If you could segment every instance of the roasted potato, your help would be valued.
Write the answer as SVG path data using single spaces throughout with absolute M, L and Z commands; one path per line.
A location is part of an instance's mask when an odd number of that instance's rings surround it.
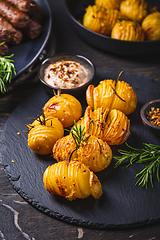
M 96 175 L 91 171 L 90 171 L 88 167 L 83 164 L 76 159 L 74 159 L 68 163 L 65 161 L 59 162 L 54 164 L 46 169 L 43 176 L 43 181 L 45 189 L 51 193 L 54 194 L 61 196 L 71 201 L 77 198 L 86 198 L 90 195 L 92 195 L 95 199 L 99 199 L 103 192 L 102 191 L 102 187 L 100 182 Z
M 148 3 L 144 0 L 126 0 L 122 1 L 120 5 L 120 9 L 121 13 L 129 19 L 141 23 L 143 19 L 147 16 L 148 12 Z
M 126 114 L 127 115 L 128 115 L 135 111 L 137 104 L 137 98 L 136 93 L 133 89 L 127 82 L 121 81 L 117 81 L 114 95 L 110 109 L 117 109 Z
M 121 111 L 127 115 L 133 112 L 135 109 L 137 105 L 137 97 L 135 92 L 131 86 L 126 82 L 122 81 L 119 81 L 119 77 L 118 76 L 117 82 L 117 84 L 115 80 L 110 79 L 101 81 L 97 87 L 94 87 L 94 85 L 89 85 L 86 92 L 86 99 L 89 106 L 94 110 L 103 106 L 105 108 L 103 109 L 109 108 L 109 110 L 116 108 L 117 109 Z
M 56 95 L 50 99 L 49 100 L 44 106 L 43 108 L 44 116 L 47 117 L 51 118 L 53 117 L 57 117 L 64 127 L 66 127 L 66 128 L 71 126 L 74 124 L 74 120 L 76 121 L 81 117 L 82 113 L 82 107 L 80 102 L 73 96 L 69 94 L 59 94 L 61 95 Z
M 95 0 L 95 4 L 99 7 L 103 7 L 107 9 L 118 9 L 122 0 Z
M 103 137 L 104 131 L 103 132 L 105 125 L 106 127 L 106 120 L 108 115 L 109 109 L 107 108 L 106 110 L 103 106 L 100 108 L 95 109 L 97 110 L 92 111 L 92 108 L 89 106 L 88 106 L 85 111 L 84 115 L 77 123 L 78 128 L 80 126 L 85 129 L 86 133 L 93 135 L 100 139 L 104 138 Z
M 112 159 L 112 151 L 108 144 L 101 139 L 99 139 L 95 136 L 86 134 L 86 135 L 84 141 L 81 142 L 80 146 L 77 151 L 78 158 L 77 159 L 84 164 L 89 167 L 90 170 L 94 172 L 98 172 L 101 171 L 107 167 L 108 167 Z M 85 141 L 85 139 L 86 139 L 88 140 Z
M 117 39 L 117 40 L 134 41 L 144 41 L 144 32 L 142 28 L 139 24 L 140 23 L 129 20 L 120 20 L 122 21 L 117 21 L 112 29 L 111 34 L 111 38 Z
M 63 137 L 57 140 L 53 147 L 53 158 L 56 159 L 57 162 L 66 160 L 69 161 L 69 160 L 77 157 L 77 152 L 75 151 L 74 150 L 78 149 L 77 148 L 75 141 L 71 134 L 68 135 Z M 73 154 L 73 151 L 75 152 Z M 72 153 L 72 157 L 71 155 Z
M 95 136 L 87 134 L 84 134 L 84 137 L 80 141 L 79 147 L 76 146 L 75 141 L 72 135 L 73 134 L 71 134 L 58 140 L 55 144 L 53 148 L 53 156 L 58 162 L 61 161 L 68 160 L 76 158 L 81 162 L 87 166 L 90 170 L 94 172 L 98 172 L 106 168 L 110 163 L 112 159 L 112 151 L 108 144 L 101 139 L 99 139 Z
M 108 118 L 107 116 L 106 126 L 108 126 L 104 128 L 104 134 L 102 139 L 108 143 L 110 145 L 119 145 L 125 142 L 128 138 L 130 134 L 130 129 L 129 131 L 130 125 L 130 121 L 125 114 L 120 111 L 116 109 L 112 109 L 109 113 Z
M 64 133 L 64 129 L 62 124 L 61 123 L 57 118 L 54 118 L 43 121 L 41 121 L 45 119 L 43 118 L 45 117 L 41 116 L 31 124 L 27 125 L 29 129 L 28 138 L 28 145 L 31 149 L 33 151 L 39 154 L 44 155 L 52 153 L 53 146 L 58 139 L 63 137 Z
M 77 122 L 77 126 L 81 125 L 81 126 L 85 128 L 87 133 L 96 136 L 106 142 L 110 145 L 117 145 L 121 144 L 127 140 L 130 134 L 130 129 L 129 131 L 130 125 L 130 121 L 124 113 L 116 109 L 112 109 L 107 115 L 107 113 L 104 109 L 104 107 L 99 108 L 93 111 L 92 110 L 90 106 L 89 105 L 86 109 L 84 116 Z
M 145 17 L 142 23 L 142 28 L 144 31 L 146 40 L 150 41 L 159 40 L 160 40 L 160 12 L 154 12 L 150 14 Z
M 109 36 L 114 25 L 119 18 L 122 18 L 122 14 L 116 9 L 110 9 L 100 8 L 95 5 L 91 6 L 90 4 L 86 9 L 86 13 L 84 14 L 83 21 L 83 25 L 87 28 L 91 30 L 100 34 L 107 35 Z

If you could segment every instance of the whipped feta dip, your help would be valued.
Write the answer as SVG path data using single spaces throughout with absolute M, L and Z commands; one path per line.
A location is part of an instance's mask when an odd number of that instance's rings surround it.
M 51 64 L 45 69 L 44 76 L 44 81 L 48 84 L 54 87 L 62 89 L 69 89 L 78 87 L 83 85 L 89 81 L 89 76 L 88 72 L 81 64 L 74 61 L 66 61 L 62 60 Z

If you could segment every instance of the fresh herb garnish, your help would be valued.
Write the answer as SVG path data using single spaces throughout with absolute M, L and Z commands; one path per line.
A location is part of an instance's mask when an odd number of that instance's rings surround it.
M 77 126 L 77 124 L 75 120 L 74 121 L 74 128 L 73 126 L 71 130 L 65 129 L 65 130 L 70 132 L 71 133 L 74 140 L 76 144 L 76 148 L 78 149 L 80 148 L 80 144 L 83 142 L 85 142 L 89 139 L 90 135 L 89 134 L 86 138 L 85 136 L 86 132 L 84 131 L 85 129 L 85 127 L 82 128 L 81 124 L 80 126 Z
M 110 85 L 110 86 L 118 98 L 124 102 L 127 102 L 125 100 L 120 97 L 114 88 Z
M 160 171 L 159 173 L 160 167 L 160 146 L 152 144 L 143 143 L 144 147 L 145 148 L 141 149 L 134 148 L 130 146 L 126 143 L 126 145 L 132 150 L 128 151 L 122 150 L 117 151 L 121 154 L 121 156 L 113 157 L 117 160 L 118 160 L 116 164 L 115 163 L 115 168 L 117 168 L 120 164 L 129 160 L 129 164 L 125 167 L 128 167 L 132 165 L 133 163 L 142 164 L 146 164 L 146 166 L 143 170 L 136 174 L 135 178 L 139 177 L 139 178 L 135 185 L 140 185 L 145 186 L 146 190 L 148 187 L 148 181 L 150 181 L 152 187 L 154 188 L 153 179 L 153 174 L 155 174 L 157 178 L 158 182 L 160 182 Z
M 77 147 L 77 150 L 80 146 L 80 144 L 84 139 L 84 134 L 85 136 L 84 132 L 84 128 L 82 129 L 81 125 L 78 127 L 75 120 L 74 121 L 74 126 L 71 131 L 71 133 L 73 137 Z
M 15 68 L 13 62 L 15 61 L 11 59 L 9 59 L 15 55 L 13 54 L 9 55 L 11 56 L 3 56 L 5 57 L 0 56 L 0 91 L 3 93 L 7 92 L 8 90 L 6 86 L 6 83 L 11 83 L 12 76 L 13 72 L 16 76 L 16 73 Z M 1 46 L 5 43 L 4 42 L 0 44 L 0 46 Z

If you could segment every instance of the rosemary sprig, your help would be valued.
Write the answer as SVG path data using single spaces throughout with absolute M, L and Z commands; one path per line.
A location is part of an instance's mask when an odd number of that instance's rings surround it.
M 125 100 L 120 97 L 114 88 L 110 85 L 110 86 L 115 94 L 116 94 L 117 97 L 124 102 L 127 102 Z M 117 83 L 119 81 L 121 74 L 122 76 L 123 71 L 121 71 L 118 76 L 117 79 Z
M 74 119 L 74 127 L 72 128 L 71 133 L 73 137 L 77 147 L 77 150 L 80 146 L 80 144 L 84 139 L 84 134 L 85 136 L 84 130 L 85 128 L 82 129 L 81 125 L 80 124 L 79 129 L 76 122 Z
M 3 56 L 5 57 L 0 56 L 0 91 L 3 93 L 7 92 L 8 90 L 6 86 L 6 83 L 11 83 L 12 76 L 13 72 L 16 76 L 15 66 L 14 68 L 13 60 L 11 59 L 9 59 L 15 55 L 13 54 L 9 55 L 11 56 Z M 5 43 L 4 42 L 0 44 L 0 46 L 1 46 Z
M 140 185 L 145 186 L 146 190 L 148 187 L 148 181 L 150 181 L 152 187 L 154 188 L 153 179 L 153 174 L 155 174 L 158 181 L 159 183 L 160 181 L 160 171 L 159 173 L 160 167 L 160 146 L 152 144 L 143 143 L 144 147 L 145 148 L 141 149 L 134 148 L 130 146 L 126 143 L 126 144 L 131 150 L 128 151 L 122 150 L 117 151 L 122 155 L 120 156 L 114 157 L 117 161 L 114 168 L 117 168 L 120 164 L 129 160 L 127 167 L 131 166 L 133 163 L 142 164 L 146 164 L 146 166 L 143 170 L 136 174 L 135 178 L 139 177 L 139 178 L 135 185 Z
M 110 85 L 110 86 L 118 98 L 124 102 L 127 102 L 125 100 L 120 97 L 114 88 Z
M 78 149 L 79 148 L 81 143 L 84 142 L 85 142 L 89 139 L 90 135 L 89 134 L 86 138 L 85 136 L 86 132 L 83 130 L 85 130 L 85 126 L 83 129 L 81 125 L 78 127 L 76 122 L 74 119 L 74 128 L 73 126 L 71 130 L 65 129 L 65 130 L 70 132 L 72 135 L 76 144 L 76 148 Z

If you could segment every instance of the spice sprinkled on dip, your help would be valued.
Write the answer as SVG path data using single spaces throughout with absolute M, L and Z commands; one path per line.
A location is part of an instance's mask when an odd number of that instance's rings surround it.
M 83 85 L 89 81 L 89 76 L 88 72 L 81 64 L 74 61 L 66 61 L 62 60 L 55 63 L 50 64 L 46 69 L 44 75 L 44 81 L 50 85 L 57 88 L 64 89 L 69 89 L 78 87 Z

